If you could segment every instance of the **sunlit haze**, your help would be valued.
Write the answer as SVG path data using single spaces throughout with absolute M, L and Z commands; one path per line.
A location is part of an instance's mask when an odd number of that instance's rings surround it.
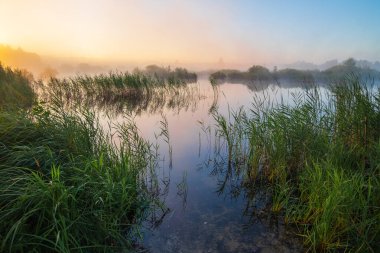
M 344 60 L 349 57 L 374 61 L 380 60 L 380 28 L 380 1 L 279 1 L 250 1 L 198 0 L 186 1 L 164 0 L 160 1 L 154 0 L 129 1 L 123 0 L 68 0 L 64 1 L 52 0 L 0 0 L 0 44 L 7 45 L 44 56 L 72 58 L 81 58 L 107 62 L 151 63 L 192 65 L 199 64 L 209 65 L 218 64 L 229 66 L 248 66 L 252 64 L 270 65 L 294 62 L 301 60 L 319 63 L 332 59 Z

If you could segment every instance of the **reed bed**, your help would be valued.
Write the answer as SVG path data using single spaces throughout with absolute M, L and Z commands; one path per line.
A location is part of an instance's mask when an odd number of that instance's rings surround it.
M 229 153 L 229 164 L 240 169 L 249 192 L 261 192 L 264 188 L 270 195 L 270 212 L 275 213 L 284 218 L 285 222 L 295 228 L 297 233 L 304 239 L 306 250 L 312 252 L 346 251 L 359 252 L 379 252 L 380 246 L 380 93 L 378 88 L 362 83 L 359 78 L 352 76 L 331 86 L 327 96 L 317 88 L 294 95 L 291 104 L 280 103 L 274 106 L 267 106 L 273 104 L 255 97 L 251 111 L 231 113 L 230 120 L 214 111 L 218 135 L 224 139 Z M 242 152 L 242 147 L 248 147 L 246 152 Z
M 71 99 L 81 100 L 91 98 L 95 101 L 99 100 L 110 100 L 116 98 L 125 99 L 139 97 L 150 93 L 153 88 L 162 87 L 176 87 L 185 85 L 186 83 L 180 79 L 162 79 L 139 72 L 135 73 L 123 72 L 111 72 L 108 74 L 102 74 L 90 76 L 86 75 L 79 75 L 74 77 L 61 79 L 53 78 L 46 83 L 47 84 L 40 82 L 40 94 L 44 97 L 51 97 L 50 94 L 59 95 L 64 99 L 68 100 Z
M 34 93 L 28 77 L 29 74 L 26 71 L 16 70 L 2 66 L 0 62 L 0 109 L 24 108 L 29 107 L 33 104 L 35 99 L 35 95 Z
M 80 107 L 69 111 L 65 110 L 60 96 L 52 96 L 48 104 L 40 103 L 27 110 L 21 110 L 9 101 L 4 102 L 5 106 L 0 108 L 0 217 L 1 221 L 0 232 L 0 252 L 123 252 L 134 247 L 133 242 L 139 235 L 139 225 L 157 205 L 163 206 L 158 199 L 157 188 L 158 180 L 154 178 L 154 168 L 157 164 L 157 157 L 149 143 L 140 138 L 136 126 L 130 121 L 120 125 L 110 125 L 113 131 L 105 131 L 99 124 L 94 112 Z M 29 87 L 27 94 L 21 94 L 26 98 L 30 98 L 31 84 L 11 70 L 6 70 L 5 74 L 14 75 L 18 78 L 15 82 L 13 89 L 3 90 L 7 96 L 12 96 L 19 87 Z M 1 85 L 7 82 L 7 77 L 0 76 Z
M 41 100 L 49 102 L 52 98 L 56 100 L 59 99 L 61 103 L 70 108 L 81 107 L 87 107 L 96 108 L 105 111 L 110 114 L 130 113 L 132 111 L 138 114 L 144 111 L 151 113 L 159 112 L 166 108 L 179 111 L 182 109 L 186 110 L 195 108 L 198 101 L 204 98 L 197 87 L 188 85 L 181 79 L 172 77 L 167 79 L 140 72 L 130 73 L 112 72 L 106 75 L 96 75 L 92 76 L 80 75 L 75 77 L 59 79 L 55 78 L 46 83 L 39 82 L 37 92 Z

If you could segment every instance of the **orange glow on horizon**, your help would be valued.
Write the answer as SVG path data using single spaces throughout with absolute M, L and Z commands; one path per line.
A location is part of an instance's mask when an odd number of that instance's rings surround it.
M 254 64 L 267 65 L 276 65 L 300 61 L 317 62 L 321 63 L 333 59 L 343 60 L 350 57 L 375 61 L 380 59 L 380 51 L 378 45 L 380 37 L 376 24 L 379 17 L 375 7 L 370 4 L 349 3 L 345 5 L 347 12 L 336 12 L 342 4 L 324 5 L 316 2 L 250 1 L 214 1 L 210 0 L 192 1 L 164 0 L 160 1 L 146 0 L 137 1 L 127 0 L 80 0 L 68 0 L 64 1 L 52 0 L 17 0 L 7 1 L 0 1 L 0 44 L 6 44 L 36 53 L 42 57 L 51 56 L 67 59 L 72 58 L 95 62 L 120 62 L 146 64 L 154 63 L 169 64 L 177 62 L 183 65 L 208 64 L 209 68 L 220 66 L 217 63 L 222 59 L 226 68 L 237 66 L 249 67 Z
M 224 7 L 220 7 L 217 13 L 210 13 L 206 16 L 202 16 L 195 12 L 193 4 L 178 2 L 164 8 L 155 3 L 150 6 L 142 2 L 128 2 L 111 4 L 107 1 L 64 1 L 66 2 L 37 0 L 32 2 L 24 0 L 15 0 L 7 3 L 0 3 L 0 27 L 1 31 L 0 43 L 22 48 L 26 51 L 34 52 L 42 56 L 88 58 L 102 61 L 151 62 L 161 62 L 166 63 L 179 62 L 183 64 L 208 63 L 217 63 L 221 57 L 227 63 L 252 61 L 251 52 L 236 44 L 237 37 L 225 37 L 222 30 L 228 27 L 231 17 Z M 254 61 L 265 62 L 264 57 L 256 57 Z M 253 55 L 259 55 L 257 51 Z

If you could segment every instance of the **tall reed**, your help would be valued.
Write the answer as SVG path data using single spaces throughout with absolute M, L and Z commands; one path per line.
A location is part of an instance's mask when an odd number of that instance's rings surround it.
M 104 132 L 94 114 L 90 111 L 66 112 L 58 102 L 48 105 L 38 105 L 28 112 L 21 111 L 15 112 L 0 111 L 0 218 L 2 222 L 0 229 L 0 252 L 110 252 L 121 251 L 132 247 L 132 240 L 138 236 L 138 224 L 147 216 L 151 206 L 157 200 L 149 191 L 146 175 L 154 157 L 149 144 L 139 137 L 135 126 L 128 124 L 116 126 L 120 144 L 112 143 L 112 136 Z
M 380 176 L 380 90 L 361 82 L 360 78 L 351 76 L 333 85 L 327 95 L 317 88 L 294 95 L 292 104 L 281 103 L 273 106 L 256 99 L 249 113 L 234 113 L 235 119 L 230 123 L 216 111 L 214 117 L 217 121 L 218 130 L 222 137 L 226 139 L 230 155 L 235 156 L 240 154 L 233 149 L 238 146 L 229 143 L 244 142 L 248 144 L 247 160 L 241 159 L 245 165 L 244 178 L 248 187 L 260 186 L 268 190 L 272 197 L 271 211 L 283 215 L 286 222 L 296 225 L 305 242 L 306 249 L 313 252 L 344 250 L 359 252 L 375 252 L 380 250 Z M 236 129 L 242 133 L 236 134 Z M 228 123 L 233 125 L 227 128 Z
M 140 72 L 132 73 L 111 72 L 107 75 L 103 74 L 91 76 L 83 75 L 79 75 L 71 78 L 53 79 L 46 83 L 38 82 L 38 91 L 39 99 L 49 102 L 52 98 L 61 100 L 67 107 L 94 107 L 112 113 L 121 113 L 133 111 L 139 113 L 144 110 L 150 113 L 154 112 L 158 112 L 166 107 L 174 110 L 188 109 L 195 106 L 197 102 L 202 98 L 195 86 L 186 85 L 186 82 L 181 79 L 173 78 L 169 80 L 160 78 Z
M 33 103 L 35 99 L 35 95 L 34 93 L 28 76 L 31 75 L 24 71 L 18 70 L 5 67 L 0 64 L 0 109 L 9 108 L 7 109 L 16 108 L 23 108 L 30 107 Z
M 168 80 L 156 78 L 153 76 L 145 75 L 144 73 L 110 72 L 108 75 L 102 74 L 92 76 L 84 75 L 79 75 L 74 77 L 59 79 L 53 78 L 47 83 L 41 85 L 41 92 L 47 96 L 50 94 L 60 95 L 63 99 L 75 99 L 80 100 L 89 97 L 93 98 L 94 100 L 101 99 L 103 100 L 113 98 L 117 96 L 121 98 L 126 98 L 140 96 L 144 94 L 149 95 L 150 90 L 157 87 L 171 87 L 184 85 L 186 83 L 178 79 Z

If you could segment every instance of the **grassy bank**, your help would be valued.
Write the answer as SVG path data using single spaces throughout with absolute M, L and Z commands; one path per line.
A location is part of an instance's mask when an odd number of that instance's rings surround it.
M 219 135 L 226 139 L 231 164 L 237 167 L 239 161 L 244 161 L 244 172 L 245 184 L 250 190 L 266 188 L 271 195 L 270 211 L 282 215 L 287 223 L 295 225 L 298 234 L 302 236 L 307 249 L 313 252 L 344 250 L 359 252 L 376 252 L 380 250 L 380 158 L 380 91 L 362 84 L 358 78 L 352 77 L 334 85 L 327 98 L 322 98 L 321 92 L 317 89 L 294 96 L 294 105 L 281 104 L 273 107 L 264 106 L 264 102 L 256 99 L 250 113 L 234 113 L 233 122 L 229 122 L 222 115 L 215 113 Z M 248 147 L 248 153 L 242 152 L 242 145 Z
M 155 158 L 149 144 L 139 137 L 136 127 L 131 123 L 112 126 L 117 134 L 111 135 L 104 132 L 93 112 L 83 109 L 69 112 L 65 111 L 59 100 L 52 100 L 49 105 L 39 104 L 27 110 L 17 110 L 15 105 L 7 100 L 1 108 L 0 115 L 0 252 L 117 252 L 132 248 L 132 241 L 138 234 L 139 224 L 147 215 L 155 199 L 148 189 L 149 185 L 146 180 L 146 176 L 154 164 Z M 15 83 L 11 83 L 12 89 L 3 90 L 9 98 L 21 87 L 30 87 L 28 82 L 17 82 L 20 74 L 16 71 L 6 70 Z M 27 92 L 17 99 L 29 101 L 31 94 Z M 7 84 L 8 79 L 0 79 L 0 85 Z M 118 138 L 118 145 L 113 141 Z

